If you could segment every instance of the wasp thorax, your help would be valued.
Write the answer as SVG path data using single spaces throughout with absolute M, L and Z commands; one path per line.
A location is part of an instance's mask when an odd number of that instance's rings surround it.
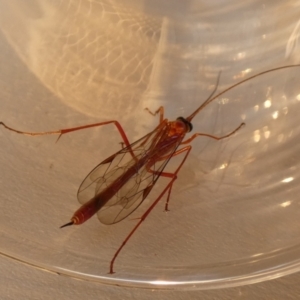
M 184 134 L 189 131 L 189 129 L 185 123 L 185 122 L 182 121 L 178 119 L 175 121 L 170 123 L 170 125 L 169 136 L 178 135 Z

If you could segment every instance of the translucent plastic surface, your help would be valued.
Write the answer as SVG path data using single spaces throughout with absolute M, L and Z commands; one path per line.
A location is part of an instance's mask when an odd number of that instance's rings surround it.
M 105 226 L 95 217 L 82 226 L 59 229 L 79 206 L 76 197 L 78 187 L 87 174 L 100 162 L 120 148 L 120 138 L 113 126 L 91 129 L 63 136 L 57 144 L 54 136 L 32 138 L 12 133 L 0 128 L 1 210 L 0 252 L 4 255 L 41 268 L 77 278 L 110 284 L 154 288 L 214 288 L 241 285 L 269 279 L 298 271 L 300 267 L 299 217 L 300 213 L 299 186 L 299 157 L 300 68 L 293 68 L 264 75 L 234 89 L 221 97 L 202 111 L 193 121 L 194 131 L 223 136 L 244 121 L 247 125 L 229 139 L 218 142 L 201 137 L 192 143 L 193 150 L 181 171 L 172 192 L 169 213 L 164 212 L 164 197 L 126 245 L 115 263 L 115 275 L 108 274 L 110 260 L 140 216 L 161 192 L 167 181 L 162 178 L 153 192 L 133 215 L 116 225 Z M 120 120 L 131 142 L 145 134 L 159 122 L 143 110 L 146 106 L 153 110 L 163 104 L 168 119 L 189 115 L 204 101 L 215 85 L 218 72 L 222 70 L 218 91 L 261 71 L 284 65 L 299 63 L 299 1 L 145 1 L 124 0 L 90 1 L 0 1 L 0 50 L 1 60 L 0 77 L 1 121 L 17 129 L 29 131 L 46 131 L 115 119 Z M 179 163 L 177 157 L 170 168 Z

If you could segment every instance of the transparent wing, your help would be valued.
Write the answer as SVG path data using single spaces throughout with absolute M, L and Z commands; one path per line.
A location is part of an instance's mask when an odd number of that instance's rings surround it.
M 79 188 L 77 196 L 80 203 L 83 204 L 87 202 L 96 195 L 97 195 L 117 180 L 130 168 L 137 165 L 137 161 L 141 161 L 149 152 L 154 150 L 149 150 L 153 145 L 153 138 L 157 139 L 156 131 L 154 131 L 134 143 L 111 156 L 102 162 L 94 169 L 90 173 L 84 180 Z M 162 171 L 168 162 L 168 158 L 167 160 L 158 161 L 153 164 L 150 171 L 146 170 L 147 161 L 144 162 L 142 167 L 137 167 L 136 172 L 133 172 L 131 178 L 125 182 L 110 200 L 106 202 L 97 214 L 100 221 L 105 224 L 113 224 L 122 220 L 132 213 L 143 201 L 147 196 L 153 187 Z M 178 144 L 174 145 L 174 152 L 180 143 L 180 140 Z M 133 153 L 133 157 L 130 151 Z

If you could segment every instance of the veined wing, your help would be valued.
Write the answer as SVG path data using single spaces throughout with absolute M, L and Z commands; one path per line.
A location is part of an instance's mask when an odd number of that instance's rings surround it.
M 111 199 L 107 201 L 97 214 L 100 221 L 105 224 L 113 224 L 122 220 L 128 216 L 140 205 L 150 192 L 166 165 L 169 159 L 158 161 L 153 164 L 150 172 L 146 169 L 147 159 L 151 146 L 153 146 L 153 137 L 157 138 L 157 132 L 153 131 L 137 141 L 133 143 L 128 147 L 122 149 L 102 162 L 94 169 L 90 173 L 81 184 L 77 196 L 80 203 L 84 204 L 110 186 L 127 171 L 131 168 L 130 172 L 132 175 L 115 194 Z M 172 154 L 180 143 L 180 140 L 169 153 Z M 132 173 L 132 168 L 136 169 Z M 138 164 L 142 161 L 142 165 Z

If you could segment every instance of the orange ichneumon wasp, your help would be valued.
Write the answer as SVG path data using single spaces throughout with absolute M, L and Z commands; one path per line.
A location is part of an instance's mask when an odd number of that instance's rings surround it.
M 300 65 L 289 65 L 268 70 L 249 77 L 233 85 L 214 96 L 217 89 L 220 75 L 218 77 L 216 86 L 209 97 L 188 117 L 179 117 L 174 121 L 164 120 L 164 108 L 160 107 L 157 111 L 153 112 L 146 108 L 153 116 L 159 114 L 159 124 L 155 129 L 138 140 L 130 144 L 124 130 L 118 121 L 109 121 L 54 131 L 42 132 L 26 132 L 17 130 L 8 126 L 1 121 L 0 124 L 7 129 L 20 134 L 35 136 L 44 135 L 59 134 L 58 140 L 64 134 L 83 129 L 111 124 L 115 125 L 123 141 L 122 149 L 104 160 L 89 173 L 80 186 L 77 195 L 79 201 L 82 205 L 73 215 L 70 222 L 60 227 L 82 224 L 97 213 L 99 220 L 106 225 L 114 224 L 128 217 L 143 201 L 149 194 L 160 176 L 170 178 L 169 182 L 158 197 L 144 213 L 129 234 L 115 253 L 110 263 L 110 274 L 114 273 L 114 263 L 120 252 L 133 234 L 160 200 L 167 193 L 165 207 L 167 211 L 173 185 L 181 168 L 193 147 L 189 145 L 197 136 L 203 136 L 217 140 L 227 138 L 233 135 L 246 124 L 242 123 L 231 132 L 223 136 L 216 136 L 204 133 L 196 133 L 184 140 L 186 134 L 192 131 L 193 127 L 191 121 L 201 110 L 224 93 L 245 82 L 267 73 L 286 68 L 299 67 Z M 174 173 L 164 172 L 165 168 L 171 158 L 181 154 L 183 158 Z

